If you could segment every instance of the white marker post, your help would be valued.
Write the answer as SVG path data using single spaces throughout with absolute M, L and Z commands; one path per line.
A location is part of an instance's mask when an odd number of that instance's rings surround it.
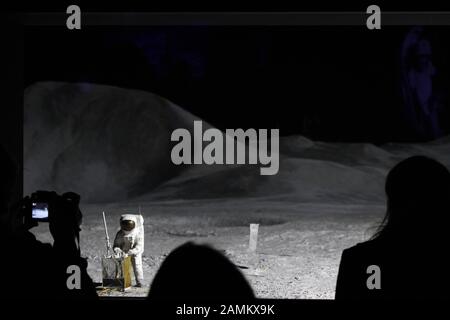
M 258 234 L 259 224 L 250 224 L 250 230 L 249 247 L 249 251 L 251 252 L 255 252 L 257 247 Z

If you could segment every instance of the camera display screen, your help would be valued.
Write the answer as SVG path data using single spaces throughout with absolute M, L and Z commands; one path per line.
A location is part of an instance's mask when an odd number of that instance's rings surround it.
M 32 218 L 35 219 L 41 220 L 48 219 L 48 204 L 46 203 L 32 203 Z

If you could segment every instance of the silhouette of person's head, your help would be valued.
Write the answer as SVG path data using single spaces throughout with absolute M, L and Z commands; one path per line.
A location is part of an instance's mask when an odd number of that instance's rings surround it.
M 149 299 L 166 300 L 202 300 L 217 300 L 242 300 L 255 298 L 251 287 L 237 267 L 218 251 L 206 245 L 197 245 L 189 242 L 172 251 L 163 262 L 152 283 L 149 295 Z
M 387 213 L 376 237 L 380 238 L 399 239 L 403 238 L 408 241 L 417 240 L 423 242 L 433 241 L 447 233 L 443 231 L 449 228 L 450 216 L 450 172 L 446 167 L 437 161 L 424 156 L 414 156 L 400 162 L 388 174 L 385 187 L 387 198 Z

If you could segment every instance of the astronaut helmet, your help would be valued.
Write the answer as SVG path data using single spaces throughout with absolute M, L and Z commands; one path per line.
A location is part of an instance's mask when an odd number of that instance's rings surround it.
M 137 221 L 135 215 L 127 214 L 125 214 L 121 216 L 120 221 L 120 225 L 122 230 L 126 232 L 130 232 L 136 227 Z

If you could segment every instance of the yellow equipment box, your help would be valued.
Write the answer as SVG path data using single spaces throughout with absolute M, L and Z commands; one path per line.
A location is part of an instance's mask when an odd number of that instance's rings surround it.
M 102 283 L 103 287 L 113 288 L 117 288 L 123 291 L 131 286 L 131 269 L 132 267 L 131 262 L 131 258 L 132 257 L 128 256 L 124 258 L 104 257 L 102 259 Z

